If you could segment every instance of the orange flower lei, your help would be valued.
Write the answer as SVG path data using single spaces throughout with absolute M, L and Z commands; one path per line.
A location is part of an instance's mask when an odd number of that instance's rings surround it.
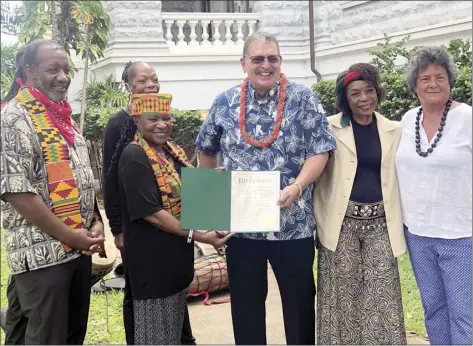
M 277 110 L 277 115 L 271 136 L 263 140 L 259 141 L 252 139 L 249 135 L 246 130 L 245 120 L 246 116 L 246 97 L 247 89 L 249 84 L 249 80 L 250 79 L 246 78 L 242 85 L 240 99 L 240 114 L 239 125 L 240 131 L 242 135 L 246 142 L 253 146 L 264 148 L 270 146 L 277 138 L 279 134 L 283 117 L 286 93 L 286 88 L 287 80 L 284 74 L 281 73 L 281 81 L 278 105 Z

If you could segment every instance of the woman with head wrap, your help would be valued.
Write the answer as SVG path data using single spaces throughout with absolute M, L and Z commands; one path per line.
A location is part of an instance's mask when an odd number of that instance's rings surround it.
M 124 272 L 125 285 L 123 307 L 123 317 L 127 344 L 133 344 L 133 333 L 134 329 L 133 316 L 133 300 L 126 267 L 125 253 L 123 245 L 122 216 L 118 187 L 118 164 L 122 151 L 134 138 L 136 131 L 136 123 L 130 115 L 131 109 L 129 104 L 127 108 L 123 109 L 112 115 L 104 130 L 103 159 L 103 176 L 102 181 L 103 185 L 104 205 L 106 213 L 113 236 L 114 235 L 116 247 L 120 250 Z M 129 61 L 126 65 L 122 74 L 122 81 L 130 95 L 145 93 L 155 93 L 160 91 L 160 85 L 158 77 L 152 66 L 144 62 L 133 62 Z M 190 344 L 195 344 L 195 339 L 193 336 L 188 312 L 186 307 L 185 319 L 182 336 L 181 343 L 185 345 Z
M 381 344 L 406 344 L 400 282 L 396 258 L 405 252 L 406 248 L 403 232 L 399 192 L 394 160 L 401 133 L 399 124 L 389 120 L 375 111 L 385 95 L 378 72 L 374 66 L 361 63 L 353 65 L 337 78 L 337 107 L 341 113 L 328 118 L 337 141 L 337 148 L 316 185 L 314 197 L 318 244 L 318 296 L 317 307 L 318 329 L 318 344 L 350 344 L 354 345 Z
M 133 298 L 134 324 L 134 344 L 180 344 L 186 306 L 187 289 L 194 276 L 194 256 L 193 239 L 210 244 L 217 248 L 222 247 L 230 235 L 222 238 L 215 232 L 196 232 L 184 230 L 180 228 L 181 202 L 181 188 L 180 173 L 182 167 L 192 167 L 183 149 L 170 139 L 172 128 L 171 101 L 173 96 L 166 94 L 149 93 L 132 95 L 132 114 L 137 126 L 137 131 L 133 141 L 124 148 L 118 164 L 119 190 L 127 268 Z

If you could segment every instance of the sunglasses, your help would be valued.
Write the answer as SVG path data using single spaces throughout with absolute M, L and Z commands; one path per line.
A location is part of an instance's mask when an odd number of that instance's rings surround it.
M 256 65 L 264 63 L 265 59 L 267 59 L 270 64 L 276 64 L 280 62 L 282 58 L 281 57 L 280 55 L 271 55 L 267 56 L 256 56 L 246 57 L 246 59 L 249 59 L 252 63 Z

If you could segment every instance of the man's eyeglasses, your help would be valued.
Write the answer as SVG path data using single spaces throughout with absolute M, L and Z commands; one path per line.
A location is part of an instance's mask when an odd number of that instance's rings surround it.
M 252 63 L 256 65 L 264 63 L 265 59 L 267 59 L 270 64 L 275 64 L 280 62 L 281 60 L 281 56 L 279 55 L 271 55 L 267 56 L 256 56 L 246 57 L 246 59 L 249 59 Z

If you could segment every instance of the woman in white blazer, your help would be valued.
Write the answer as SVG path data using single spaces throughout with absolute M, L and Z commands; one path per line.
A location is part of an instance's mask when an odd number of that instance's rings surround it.
M 318 296 L 317 301 L 318 333 L 318 344 L 350 344 L 354 345 L 381 344 L 406 344 L 400 282 L 396 257 L 406 251 L 397 178 L 395 168 L 395 156 L 402 132 L 398 122 L 391 121 L 375 111 L 385 94 L 376 68 L 369 64 L 354 64 L 337 78 L 337 108 L 342 112 L 328 118 L 337 142 L 337 148 L 316 185 L 314 193 L 314 208 L 317 225 L 318 249 Z

